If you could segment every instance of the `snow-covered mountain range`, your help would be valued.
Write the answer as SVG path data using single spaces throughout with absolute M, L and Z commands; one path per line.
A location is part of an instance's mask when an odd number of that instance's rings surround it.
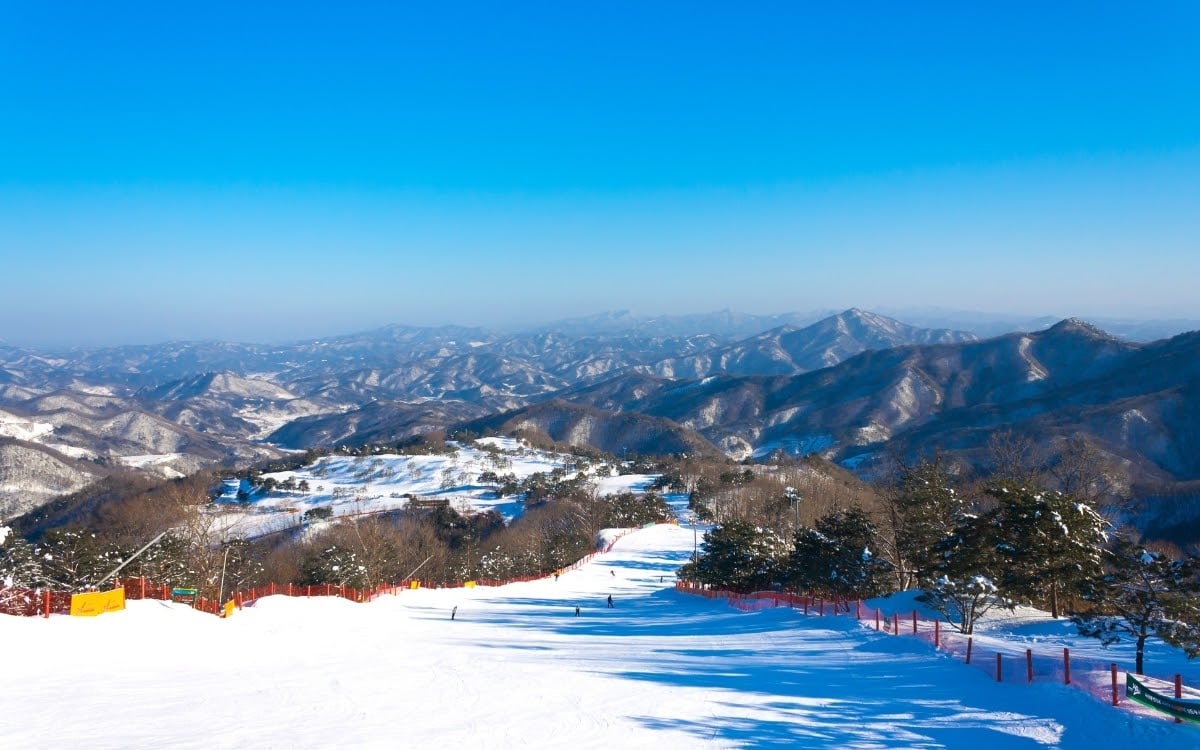
M 521 333 L 503 333 L 476 328 L 390 326 L 365 333 L 279 345 L 192 342 L 52 352 L 0 345 L 0 517 L 17 514 L 114 472 L 139 471 L 172 478 L 208 466 L 237 466 L 302 448 L 403 440 L 432 431 L 464 427 L 478 433 L 526 429 L 612 453 L 723 452 L 735 458 L 816 452 L 865 472 L 885 452 L 911 457 L 937 449 L 978 463 L 989 435 L 999 429 L 1017 429 L 1048 447 L 1069 436 L 1082 437 L 1156 494 L 1176 494 L 1200 478 L 1194 393 L 1200 372 L 1200 333 L 1143 343 L 1122 339 L 1080 321 L 1066 320 L 1045 329 L 984 338 L 971 331 L 913 326 L 875 313 L 854 309 L 812 321 L 803 315 L 753 316 L 730 313 L 649 320 L 616 313 Z

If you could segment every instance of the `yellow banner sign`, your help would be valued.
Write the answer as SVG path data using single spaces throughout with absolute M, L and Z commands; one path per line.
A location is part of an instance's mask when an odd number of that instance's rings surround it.
M 125 609 L 125 596 L 123 587 L 109 591 L 84 593 L 80 594 L 73 594 L 71 598 L 70 615 L 75 616 L 95 616 L 107 612 L 117 611 Z

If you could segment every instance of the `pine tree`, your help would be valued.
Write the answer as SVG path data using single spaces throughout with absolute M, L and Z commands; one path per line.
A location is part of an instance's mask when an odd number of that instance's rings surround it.
M 0 526 L 0 611 L 9 606 L 27 604 L 32 601 L 33 591 L 44 586 L 44 581 L 42 568 L 32 546 L 24 538 L 8 527 Z
M 774 532 L 759 528 L 746 521 L 732 520 L 705 533 L 698 559 L 683 566 L 679 574 L 680 578 L 734 591 L 750 591 L 768 588 L 781 578 L 780 560 L 786 553 L 786 546 Z
M 891 534 L 894 538 L 890 552 L 899 587 L 903 589 L 936 575 L 940 562 L 935 546 L 952 533 L 957 515 L 962 512 L 964 504 L 953 486 L 947 467 L 937 457 L 903 469 L 899 485 L 889 502 Z
M 1059 492 L 1038 492 L 1022 488 L 998 487 L 988 491 L 999 503 L 983 520 L 989 527 L 997 558 L 997 583 L 1007 596 L 1034 602 L 1048 602 L 1054 618 L 1061 616 L 1061 596 L 1081 594 L 1085 583 L 1101 575 L 1101 551 L 1107 543 L 1107 522 L 1089 505 Z
M 157 584 L 197 586 L 199 583 L 191 572 L 189 566 L 190 549 L 186 541 L 174 533 L 168 533 L 123 569 L 122 575 L 141 576 Z
M 871 551 L 878 533 L 875 525 L 861 509 L 854 508 L 827 515 L 819 520 L 815 529 L 802 529 L 796 532 L 784 579 L 794 590 L 816 592 L 849 599 L 865 598 L 876 595 L 884 589 L 883 579 L 892 566 Z
M 95 583 L 122 560 L 122 551 L 111 544 L 106 544 L 93 533 L 80 529 L 65 528 L 49 530 L 35 546 L 35 551 L 44 572 L 46 586 L 54 590 L 69 591 L 82 589 Z
M 1152 635 L 1184 650 L 1190 659 L 1200 654 L 1200 586 L 1197 582 L 1197 574 L 1200 570 L 1200 559 L 1192 556 L 1182 560 L 1175 560 L 1148 550 L 1124 537 L 1118 537 L 1105 557 L 1107 573 L 1095 581 L 1087 597 L 1095 606 L 1095 611 L 1071 617 L 1082 635 L 1097 638 L 1106 645 L 1119 642 L 1124 634 L 1136 640 L 1135 672 L 1143 675 L 1145 641 Z
M 998 565 L 994 546 L 991 541 L 987 524 L 977 515 L 961 511 L 956 514 L 954 527 L 947 536 L 935 544 L 933 550 L 938 560 L 934 573 L 921 582 L 923 593 L 918 599 L 925 602 L 964 634 L 971 634 L 977 621 L 993 607 L 1011 608 L 1013 604 L 994 582 Z
M 366 566 L 360 563 L 358 556 L 354 550 L 331 545 L 305 557 L 301 565 L 302 584 L 330 584 L 364 589 L 368 584 Z

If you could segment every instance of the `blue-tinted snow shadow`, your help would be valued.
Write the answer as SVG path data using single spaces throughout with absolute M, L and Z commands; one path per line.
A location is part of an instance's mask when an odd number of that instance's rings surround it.
M 586 670 L 617 678 L 708 692 L 714 696 L 708 716 L 631 716 L 648 727 L 686 733 L 717 745 L 756 748 L 989 748 L 1106 747 L 1104 730 L 1087 724 L 1096 715 L 1095 699 L 1078 690 L 1056 685 L 997 685 L 985 673 L 964 666 L 920 640 L 872 632 L 851 618 L 808 616 L 783 608 L 753 613 L 737 612 L 717 600 L 707 600 L 665 589 L 625 597 L 615 596 L 612 610 L 599 596 L 588 597 L 575 617 L 573 602 L 547 598 L 508 598 L 478 615 L 492 625 L 568 634 L 580 639 L 571 656 Z M 612 643 L 631 636 L 650 637 L 614 665 L 610 657 Z M 1160 727 L 1137 727 L 1138 737 L 1157 736 L 1164 726 L 1183 733 L 1184 745 L 1200 738 L 1200 727 L 1175 729 L 1165 722 Z M 588 649 L 590 638 L 597 639 L 597 649 Z

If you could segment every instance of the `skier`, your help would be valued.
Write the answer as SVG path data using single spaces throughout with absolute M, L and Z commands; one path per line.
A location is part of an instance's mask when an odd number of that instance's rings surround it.
M 580 616 L 580 607 L 576 605 L 575 610 L 575 616 L 578 617 Z
M 452 622 L 455 618 L 457 610 L 457 605 L 452 608 L 451 618 Z
M 611 569 L 610 570 L 610 575 L 614 577 L 615 577 L 615 571 Z
M 614 608 L 613 599 L 611 594 L 609 594 L 607 600 L 607 606 L 610 608 Z

